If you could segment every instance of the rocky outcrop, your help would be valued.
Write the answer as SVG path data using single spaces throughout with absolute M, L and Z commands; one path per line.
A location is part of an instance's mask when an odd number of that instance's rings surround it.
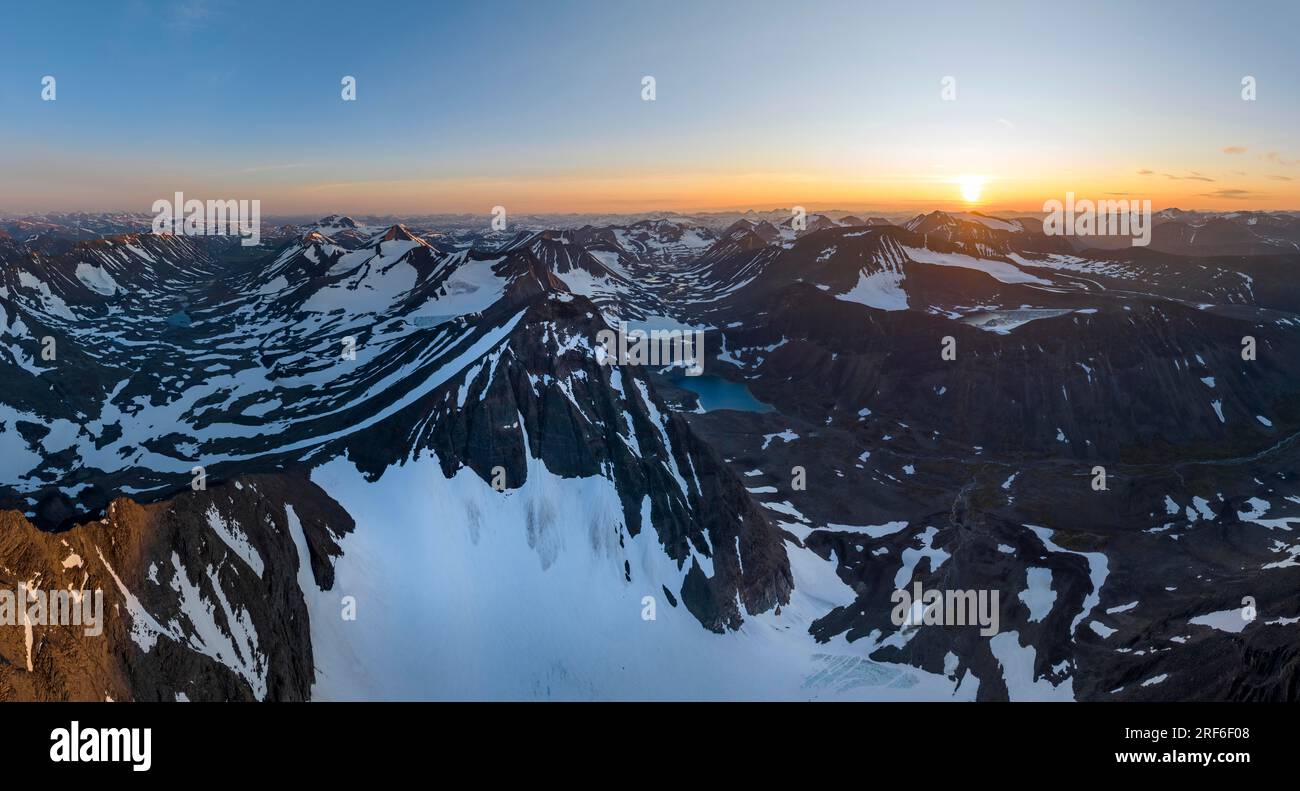
M 298 578 L 300 562 L 286 508 L 294 511 L 310 556 L 305 560 L 318 587 L 329 590 L 333 581 L 332 559 L 340 552 L 336 540 L 354 527 L 351 518 L 314 484 L 295 475 L 254 475 L 215 484 L 203 491 L 186 491 L 145 506 L 125 497 L 113 500 L 103 519 L 82 523 L 59 533 L 40 531 L 17 511 L 0 512 L 0 592 L 27 588 L 32 601 L 59 593 L 87 602 L 85 613 L 93 612 L 96 595 L 103 596 L 100 629 L 70 624 L 32 606 L 17 616 L 17 624 L 0 626 L 0 700 L 302 700 L 309 699 L 314 678 L 309 623 Z

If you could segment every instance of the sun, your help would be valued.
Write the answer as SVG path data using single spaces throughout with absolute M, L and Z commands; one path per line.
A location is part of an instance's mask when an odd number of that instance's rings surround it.
M 964 175 L 954 179 L 955 183 L 959 186 L 962 198 L 968 203 L 975 203 L 979 202 L 984 187 L 988 179 L 984 176 L 976 175 Z

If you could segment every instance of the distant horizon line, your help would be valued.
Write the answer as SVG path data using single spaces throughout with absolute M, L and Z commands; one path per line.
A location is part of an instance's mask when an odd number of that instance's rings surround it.
M 794 206 L 778 206 L 773 208 L 691 209 L 665 209 L 590 211 L 525 211 L 509 212 L 513 217 L 580 217 L 603 216 L 627 217 L 678 216 L 723 216 L 727 215 L 792 213 Z M 939 212 L 958 214 L 1037 216 L 1050 213 L 1041 209 L 988 209 L 979 207 L 889 208 L 817 208 L 801 206 L 808 215 L 829 214 L 857 215 L 908 214 L 913 216 Z M 468 218 L 493 215 L 490 207 L 482 211 L 388 211 L 384 212 L 312 211 L 278 211 L 266 214 L 263 220 L 340 217 L 356 218 L 404 218 L 445 217 Z M 153 212 L 127 209 L 45 209 L 41 210 L 0 210 L 0 219 L 15 220 L 46 215 L 119 215 L 153 217 Z M 1179 206 L 1153 207 L 1152 214 L 1167 211 L 1201 214 L 1300 214 L 1300 208 L 1243 209 L 1239 208 L 1183 208 Z

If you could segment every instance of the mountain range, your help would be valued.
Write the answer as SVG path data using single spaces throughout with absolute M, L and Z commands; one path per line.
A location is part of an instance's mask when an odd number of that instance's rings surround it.
M 104 591 L 108 612 L 104 636 L 30 623 L 0 629 L 0 700 L 507 699 L 1292 700 L 1300 696 L 1298 569 L 1300 381 L 1288 367 L 1300 351 L 1300 217 L 1290 213 L 1198 213 L 1167 210 L 1156 215 L 1151 244 L 1044 235 L 1041 218 L 938 211 L 909 216 L 772 213 L 573 218 L 551 225 L 332 217 L 268 224 L 256 248 L 227 237 L 156 235 L 141 216 L 65 214 L 0 219 L 0 589 Z M 929 589 L 999 591 L 998 631 L 893 623 L 891 593 L 918 583 Z M 640 330 L 703 330 L 705 375 L 692 378 L 673 365 L 607 365 L 594 338 L 621 323 Z

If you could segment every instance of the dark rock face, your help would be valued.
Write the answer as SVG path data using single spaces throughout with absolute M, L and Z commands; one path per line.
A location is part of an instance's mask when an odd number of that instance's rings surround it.
M 669 410 L 641 369 L 600 365 L 593 351 L 596 335 L 607 327 L 592 302 L 560 292 L 548 294 L 520 284 L 517 296 L 496 306 L 521 316 L 504 342 L 488 358 L 369 431 L 363 441 L 348 444 L 348 457 L 374 476 L 395 461 L 391 449 L 407 441 L 411 458 L 426 448 L 436 453 L 448 477 L 464 465 L 489 482 L 494 468 L 503 467 L 509 489 L 527 483 L 526 457 L 541 459 L 552 473 L 565 477 L 612 476 L 623 505 L 624 521 L 631 536 L 653 526 L 668 556 L 682 565 L 690 559 L 690 549 L 713 560 L 715 576 L 691 573 L 691 593 L 681 595 L 688 608 L 710 629 L 737 628 L 743 620 L 736 595 L 749 613 L 764 612 L 787 600 L 792 580 L 778 533 L 745 493 L 743 485 L 681 416 Z M 642 523 L 642 502 L 649 501 L 652 526 Z M 486 322 L 495 320 L 492 312 L 483 314 Z
M 14 511 L 0 512 L 0 557 L 5 558 L 0 589 L 15 590 L 24 585 L 41 591 L 74 590 L 91 599 L 98 590 L 103 596 L 102 634 L 89 635 L 81 626 L 33 622 L 28 641 L 25 628 L 0 628 L 0 700 L 205 700 L 308 700 L 314 676 L 307 613 L 298 583 L 299 559 L 286 518 L 286 505 L 298 515 L 309 551 L 312 576 L 322 590 L 332 587 L 336 539 L 353 529 L 352 519 L 319 488 L 299 476 L 247 476 L 146 506 L 122 497 L 113 501 L 102 520 L 80 524 L 59 533 L 44 533 Z

